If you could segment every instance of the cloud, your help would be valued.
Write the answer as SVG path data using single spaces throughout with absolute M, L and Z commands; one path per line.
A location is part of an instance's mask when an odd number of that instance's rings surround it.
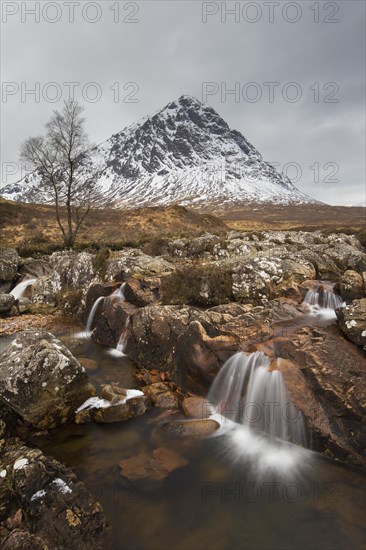
M 274 22 L 269 21 L 269 8 L 262 2 L 241 2 L 237 23 L 234 15 L 224 14 L 221 2 L 211 2 L 208 9 L 219 11 L 202 22 L 202 11 L 208 3 L 148 1 L 127 3 L 119 2 L 119 22 L 115 24 L 116 2 L 99 2 L 101 17 L 97 23 L 84 20 L 98 14 L 91 6 L 83 15 L 84 1 L 75 7 L 74 22 L 70 23 L 65 2 L 60 2 L 61 20 L 51 24 L 40 13 L 40 23 L 35 23 L 34 16 L 25 14 L 23 23 L 20 12 L 10 16 L 3 25 L 2 77 L 4 82 L 15 82 L 20 91 L 2 102 L 3 162 L 17 162 L 19 145 L 27 136 L 40 134 L 51 113 L 68 94 L 67 82 L 79 82 L 75 88 L 76 96 L 85 105 L 88 131 L 92 141 L 97 144 L 147 114 L 151 114 L 182 94 L 191 94 L 201 99 L 204 82 L 216 83 L 218 91 L 206 99 L 232 127 L 238 129 L 269 161 L 278 162 L 279 168 L 301 166 L 301 178 L 294 183 L 300 190 L 320 200 L 335 204 L 360 203 L 365 197 L 364 147 L 365 141 L 364 3 L 355 1 L 327 3 L 328 8 L 322 3 L 294 2 L 284 15 L 284 3 L 274 7 Z M 61 90 L 60 102 L 52 103 L 45 94 Z M 261 6 L 261 17 L 255 24 L 245 21 L 256 16 L 255 5 Z M 25 92 L 39 85 L 39 102 Z M 269 99 L 269 82 L 275 82 L 273 103 Z M 296 9 L 302 13 L 298 22 L 291 23 L 283 18 L 296 18 Z M 250 100 L 257 89 L 262 95 L 256 103 Z M 93 93 L 100 91 L 99 101 L 92 102 Z M 302 93 L 298 101 L 291 101 L 297 91 Z M 228 92 L 236 87 L 239 98 Z M 236 2 L 226 2 L 227 9 L 234 7 Z M 50 7 L 47 18 L 56 17 Z M 319 4 L 319 14 L 310 7 Z M 36 2 L 21 3 L 31 8 Z M 53 81 L 59 87 L 46 87 Z M 326 23 L 325 19 L 340 21 Z

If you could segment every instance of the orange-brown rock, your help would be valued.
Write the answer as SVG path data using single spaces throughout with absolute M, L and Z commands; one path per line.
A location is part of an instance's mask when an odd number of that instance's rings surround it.
M 188 462 L 185 458 L 175 451 L 167 448 L 162 447 L 155 449 L 152 453 L 144 452 L 137 455 L 137 456 L 122 460 L 119 464 L 122 476 L 130 481 L 138 482 L 139 481 L 159 482 L 165 479 L 173 471 L 186 465 Z
M 315 449 L 327 452 L 344 461 L 359 465 L 366 465 L 364 451 L 366 444 L 366 425 L 364 420 L 366 413 L 366 356 L 362 351 L 344 337 L 338 326 L 333 324 L 327 327 L 302 327 L 292 334 L 290 339 L 279 342 L 275 351 L 280 358 L 277 362 L 278 368 L 283 374 L 292 399 L 297 407 L 302 411 L 311 434 Z

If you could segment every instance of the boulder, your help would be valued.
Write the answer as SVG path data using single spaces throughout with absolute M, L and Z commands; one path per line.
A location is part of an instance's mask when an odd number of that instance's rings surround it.
M 124 287 L 124 295 L 127 301 L 137 306 L 138 307 L 142 307 L 151 304 L 159 300 L 160 278 L 145 278 L 143 279 L 129 279 L 126 283 Z
M 15 299 L 13 295 L 9 294 L 0 294 L 0 315 L 5 315 L 10 313 L 15 302 Z
M 307 279 L 313 279 L 316 275 L 316 271 L 312 263 L 300 257 L 285 258 L 277 257 L 274 252 L 270 257 L 258 257 L 248 261 L 238 263 L 234 266 L 232 275 L 233 285 L 232 289 L 234 297 L 240 302 L 251 301 L 260 302 L 264 300 L 268 300 L 280 295 L 283 289 L 295 283 L 299 283 Z
M 316 278 L 324 280 L 337 281 L 341 273 L 341 269 L 332 258 L 325 254 L 324 247 L 315 246 L 310 249 L 301 250 L 301 254 L 306 260 L 311 262 L 314 266 L 316 270 Z
M 345 338 L 337 325 L 333 324 L 328 326 L 304 327 L 293 330 L 290 337 L 277 339 L 276 344 L 277 365 L 284 377 L 293 402 L 303 413 L 311 436 L 310 441 L 315 449 L 346 462 L 357 465 L 366 465 L 364 450 L 366 443 L 366 427 L 364 421 L 366 410 L 366 357 L 364 353 Z
M 171 272 L 174 268 L 173 264 L 158 256 L 152 257 L 138 250 L 126 250 L 118 252 L 114 252 L 107 261 L 107 273 L 106 271 L 107 280 L 111 281 L 120 280 L 126 280 L 137 275 L 150 276 L 154 277 L 163 275 L 162 274 Z
M 44 548 L 74 548 L 77 543 L 87 550 L 105 548 L 110 542 L 110 531 L 102 509 L 99 503 L 95 501 L 73 472 L 52 458 L 44 456 L 40 450 L 28 448 L 17 439 L 0 440 L 0 474 L 1 478 L 0 501 L 0 520 L 3 549 L 27 548 L 37 550 L 44 550 Z
M 363 346 L 366 351 L 366 298 L 355 300 L 351 304 L 337 310 L 336 312 L 341 330 L 343 331 L 347 338 L 357 345 Z
M 12 282 L 16 275 L 18 270 L 18 266 L 20 262 L 20 258 L 16 250 L 11 248 L 6 248 L 1 250 L 0 259 L 0 282 Z
M 201 419 L 206 419 L 213 414 L 214 410 L 212 406 L 205 397 L 193 396 L 184 399 L 182 403 L 182 408 L 185 415 L 190 418 Z
M 354 300 L 363 298 L 365 295 L 364 281 L 362 275 L 353 270 L 347 270 L 341 277 L 337 286 L 339 290 L 341 296 L 344 301 L 349 302 Z
M 137 365 L 148 370 L 155 369 L 162 371 L 171 370 L 173 365 L 173 355 L 177 339 L 181 333 L 185 331 L 189 323 L 191 312 L 191 308 L 178 306 L 163 306 L 153 305 L 138 310 L 131 320 L 131 328 L 132 334 L 127 344 L 126 352 Z
M 58 285 L 56 284 L 55 279 L 51 276 L 44 276 L 42 275 L 36 279 L 32 286 L 31 293 L 32 297 L 32 301 L 36 303 L 43 303 L 55 305 L 57 301 L 57 293 L 59 289 Z
M 104 407 L 97 410 L 92 416 L 93 420 L 98 423 L 111 423 L 125 421 L 135 417 L 143 415 L 150 407 L 150 400 L 146 397 L 142 396 L 128 399 L 125 403 L 120 403 L 118 402 L 108 407 Z
M 230 252 L 226 250 L 227 246 L 227 242 L 221 237 L 207 233 L 195 238 L 187 238 L 177 239 L 169 243 L 168 244 L 168 253 L 173 257 L 194 259 L 207 260 L 215 260 L 229 256 Z
M 205 393 L 207 388 L 209 387 L 224 362 L 237 351 L 240 344 L 240 336 L 237 334 L 231 334 L 223 328 L 221 334 L 213 337 L 209 335 L 200 321 L 196 320 L 191 322 L 186 331 L 178 338 L 174 358 L 175 369 L 174 374 L 174 381 L 185 390 Z
M 25 298 L 19 298 L 16 303 L 16 306 L 19 313 L 21 314 L 30 312 L 30 300 L 31 299 L 23 297 Z
M 120 287 L 122 283 L 118 282 L 116 283 L 110 283 L 106 284 L 100 283 L 93 284 L 88 288 L 86 296 L 85 317 L 87 318 L 96 300 L 100 297 L 105 297 L 109 296 Z
M 31 278 L 48 277 L 52 276 L 52 268 L 50 264 L 49 257 L 47 256 L 40 259 L 31 258 L 27 258 L 23 260 L 22 265 L 20 272 L 23 278 Z
M 104 386 L 103 387 L 101 394 L 101 398 L 106 400 L 113 404 L 119 403 L 121 400 L 125 400 L 126 399 L 128 390 L 115 385 L 108 384 Z
M 52 277 L 54 281 L 54 286 L 56 290 L 67 289 L 81 290 L 85 296 L 90 285 L 97 278 L 93 264 L 94 255 L 86 252 L 63 251 L 53 253 L 49 260 L 52 271 Z
M 331 235 L 332 242 L 330 247 L 324 249 L 324 253 L 328 256 L 340 267 L 342 271 L 349 270 L 354 270 L 360 273 L 366 270 L 366 254 L 359 243 L 348 241 L 347 243 L 341 236 Z
M 112 385 L 107 385 L 103 387 L 101 398 L 93 397 L 82 404 L 76 412 L 75 423 L 82 424 L 92 421 L 99 423 L 112 423 L 124 421 L 143 414 L 151 407 L 151 399 L 138 390 L 131 390 Z
M 109 347 L 115 348 L 121 337 L 122 333 L 126 333 L 129 329 L 126 322 L 136 313 L 137 309 L 134 305 L 122 300 L 118 297 L 111 296 L 102 301 L 98 310 L 94 323 L 94 330 L 92 336 L 93 341 Z
M 144 394 L 150 398 L 153 405 L 158 408 L 171 410 L 174 409 L 178 409 L 180 405 L 180 400 L 178 394 L 172 391 L 173 384 L 160 382 L 145 386 L 143 389 Z
M 170 374 L 170 379 L 183 389 L 194 393 L 205 394 L 222 364 L 237 351 L 242 342 L 247 342 L 247 346 L 269 338 L 273 333 L 273 325 L 276 321 L 295 318 L 303 313 L 303 309 L 290 300 L 275 300 L 254 308 L 248 304 L 227 304 L 204 310 L 187 306 L 148 306 L 139 310 L 131 319 L 131 336 L 127 345 L 126 352 L 141 369 L 154 370 Z
M 18 335 L 4 351 L 1 358 L 0 381 L 0 399 L 21 417 L 35 428 L 44 429 L 52 428 L 71 420 L 80 404 L 95 393 L 95 389 L 89 382 L 86 371 L 76 360 L 64 345 L 51 334 L 41 330 L 26 330 Z

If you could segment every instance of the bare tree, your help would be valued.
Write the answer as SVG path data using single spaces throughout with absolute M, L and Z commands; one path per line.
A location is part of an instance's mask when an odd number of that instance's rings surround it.
M 46 125 L 46 132 L 44 136 L 28 138 L 22 145 L 20 154 L 21 160 L 31 164 L 35 168 L 40 184 L 40 189 L 55 206 L 56 219 L 62 235 L 65 247 L 73 247 L 79 231 L 92 206 L 97 204 L 100 197 L 91 179 L 86 178 L 81 169 L 84 151 L 89 147 L 88 137 L 84 128 L 85 119 L 82 115 L 84 109 L 74 100 L 64 101 L 62 112 L 54 111 L 49 121 Z

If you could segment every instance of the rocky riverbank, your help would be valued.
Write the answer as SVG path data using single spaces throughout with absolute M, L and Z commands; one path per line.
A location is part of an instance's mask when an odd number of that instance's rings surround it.
M 73 497 L 72 483 L 82 486 L 70 473 L 57 475 L 56 469 L 63 467 L 53 463 L 54 475 L 29 488 L 25 485 L 14 498 L 13 460 L 28 460 L 24 467 L 47 460 L 40 452 L 23 445 L 33 445 L 39 436 L 65 423 L 118 423 L 145 415 L 152 410 L 159 411 L 155 450 L 121 461 L 121 473 L 127 479 L 155 483 L 186 463 L 187 457 L 166 448 L 166 443 L 159 439 L 159 429 L 174 440 L 196 440 L 216 432 L 219 426 L 207 413 L 209 404 L 203 399 L 223 363 L 239 350 L 247 352 L 262 351 L 283 375 L 292 400 L 304 417 L 313 448 L 348 464 L 364 466 L 366 394 L 366 253 L 356 235 L 268 231 L 248 234 L 232 231 L 219 237 L 207 234 L 200 237 L 160 242 L 151 256 L 139 249 L 91 252 L 57 252 L 41 258 L 20 258 L 15 250 L 6 250 L 0 261 L 2 334 L 9 334 L 31 328 L 35 329 L 18 334 L 3 355 L 0 373 L 0 387 L 2 450 L 1 467 L 10 483 L 2 494 L 2 533 L 7 544 L 47 544 L 55 536 L 44 527 L 43 514 L 60 492 L 52 480 L 59 479 L 72 490 L 63 494 L 62 500 L 62 541 L 72 536 L 84 541 L 85 548 L 97 548 L 108 529 L 99 505 L 89 495 L 85 513 L 77 514 L 79 496 Z M 98 344 L 123 350 L 137 367 L 133 388 L 105 380 L 100 387 L 93 387 L 88 376 L 94 369 L 91 359 L 85 361 L 86 370 L 71 354 L 82 342 L 78 336 L 68 341 L 68 349 L 51 334 L 63 323 L 85 323 L 88 317 L 91 324 L 89 338 Z M 322 318 L 302 302 L 309 290 L 321 296 L 325 290 L 337 294 L 340 307 L 328 318 Z M 42 508 L 33 520 L 34 494 L 42 494 Z M 14 288 L 23 281 L 24 293 L 18 297 Z

